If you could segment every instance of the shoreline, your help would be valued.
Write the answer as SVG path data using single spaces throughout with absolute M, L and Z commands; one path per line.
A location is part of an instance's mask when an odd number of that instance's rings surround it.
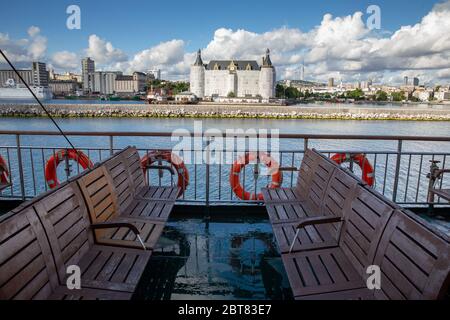
M 283 106 L 265 105 L 202 104 L 194 105 L 178 105 L 120 104 L 49 104 L 45 106 L 52 116 L 62 118 L 91 118 L 95 117 L 104 118 L 220 118 L 228 119 L 233 118 L 239 119 L 246 118 L 275 119 L 359 120 L 385 120 L 408 121 L 450 121 L 450 107 L 441 106 L 425 107 L 404 107 L 390 106 L 390 107 L 375 105 L 368 107 L 356 105 L 348 105 L 318 104 L 314 106 L 308 105 Z M 0 108 L 0 117 L 47 117 L 45 113 L 37 104 L 2 104 Z

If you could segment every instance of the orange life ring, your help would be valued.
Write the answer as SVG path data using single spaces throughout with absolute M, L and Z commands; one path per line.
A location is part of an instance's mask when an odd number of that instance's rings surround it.
M 0 155 L 0 183 L 3 184 L 8 184 L 10 183 L 9 178 L 10 174 L 9 173 L 8 167 L 5 160 Z
M 272 189 L 279 188 L 282 183 L 282 173 L 278 169 L 278 163 L 274 160 L 267 154 L 262 152 L 258 153 L 252 152 L 244 155 L 240 157 L 234 162 L 230 175 L 230 184 L 235 195 L 242 200 L 264 200 L 262 193 L 252 193 L 245 191 L 243 187 L 240 183 L 240 173 L 243 168 L 252 161 L 258 160 L 269 168 L 269 170 L 275 171 L 271 173 L 271 183 L 267 187 Z
M 373 166 L 372 166 L 367 158 L 364 154 L 357 154 L 339 153 L 341 154 L 336 154 L 331 157 L 332 160 L 338 164 L 342 164 L 343 163 L 352 161 L 358 164 L 362 171 L 362 178 L 369 186 L 373 186 L 375 181 L 374 170 Z
M 94 167 L 93 163 L 90 160 L 83 152 L 72 149 L 66 150 L 68 149 L 64 149 L 58 151 L 48 159 L 45 168 L 45 178 L 48 186 L 52 189 L 56 187 L 60 184 L 57 177 L 57 167 L 66 157 L 70 160 L 76 161 L 83 169 L 92 168 Z
M 141 160 L 141 167 L 143 170 L 145 181 L 147 178 L 147 167 L 151 165 L 156 161 L 161 160 L 170 163 L 171 166 L 175 168 L 178 176 L 178 180 L 177 185 L 180 189 L 178 194 L 178 198 L 182 196 L 186 189 L 189 184 L 189 173 L 185 165 L 183 160 L 177 155 L 171 152 L 171 150 L 155 150 L 147 153 Z

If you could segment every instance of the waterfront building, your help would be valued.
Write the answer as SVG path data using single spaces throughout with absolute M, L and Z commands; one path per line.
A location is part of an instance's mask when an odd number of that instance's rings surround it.
M 33 62 L 32 65 L 32 69 L 33 85 L 36 86 L 48 87 L 49 75 L 49 74 L 46 68 L 46 64 L 41 62 Z
M 434 95 L 435 99 L 439 101 L 449 101 L 450 99 L 450 92 L 448 91 L 437 91 L 439 92 L 435 92 Z
M 183 92 L 176 95 L 175 96 L 175 100 L 176 102 L 185 103 L 194 103 L 198 100 L 197 99 L 196 95 L 190 92 Z
M 141 92 L 145 90 L 147 75 L 141 72 L 134 72 L 133 75 L 117 75 L 115 81 L 115 85 L 114 89 L 116 93 L 121 94 L 135 94 Z
M 116 72 L 112 72 L 96 71 L 88 74 L 88 88 L 89 92 L 93 92 L 108 95 L 115 93 L 115 85 L 116 77 L 122 75 L 122 73 L 117 71 Z
M 53 78 L 50 78 L 54 80 L 67 81 L 75 81 L 79 83 L 81 83 L 83 82 L 82 77 L 82 75 L 77 74 L 69 72 L 65 72 L 67 73 L 61 74 L 53 73 Z
M 83 59 L 82 60 L 82 81 L 83 85 L 82 87 L 84 92 L 89 92 L 89 74 L 95 72 L 95 64 L 94 60 L 93 60 L 88 57 Z
M 24 79 L 25 83 L 31 86 L 38 86 L 47 87 L 49 79 L 49 74 L 46 68 L 46 64 L 41 62 L 32 62 L 31 69 L 19 70 L 18 71 L 21 77 Z M 13 79 L 15 83 L 19 84 L 23 84 L 22 80 L 17 75 L 13 70 L 0 70 L 0 86 L 4 86 L 9 79 Z
M 329 78 L 328 81 L 328 87 L 332 88 L 333 86 L 334 88 L 334 78 Z
M 15 83 L 24 84 L 13 70 L 0 70 L 0 87 L 3 87 L 9 79 L 13 79 Z M 18 72 L 24 80 L 28 85 L 33 85 L 33 80 L 32 71 L 30 70 L 18 70 Z
M 74 94 L 78 88 L 78 84 L 76 81 L 72 80 L 50 80 L 49 83 L 49 87 L 53 94 L 56 95 L 64 95 L 62 96 Z
M 199 49 L 195 63 L 191 66 L 190 75 L 190 91 L 195 94 L 198 98 L 213 97 L 259 97 L 266 99 L 275 97 L 275 92 L 276 72 L 270 58 L 270 51 L 267 49 L 265 57 L 263 57 L 261 66 L 255 60 L 212 60 L 206 64 L 203 63 Z

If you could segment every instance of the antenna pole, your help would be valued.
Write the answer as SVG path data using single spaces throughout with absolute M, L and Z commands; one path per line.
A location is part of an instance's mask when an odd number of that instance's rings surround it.
M 57 128 L 61 134 L 65 139 L 71 147 L 72 149 L 76 151 L 76 149 L 57 123 L 47 110 L 39 99 L 31 89 L 28 84 L 23 78 L 10 61 L 6 56 L 2 50 L 0 48 L 0 52 L 3 57 L 19 78 L 31 93 L 34 98 L 45 112 L 50 119 Z

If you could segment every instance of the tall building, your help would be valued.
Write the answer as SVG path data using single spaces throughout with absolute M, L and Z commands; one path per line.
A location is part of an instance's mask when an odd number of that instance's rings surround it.
M 155 69 L 148 70 L 147 74 L 152 75 L 153 75 L 153 79 L 157 80 L 161 80 L 161 71 L 160 69 L 154 68 Z
M 48 87 L 49 78 L 49 74 L 46 68 L 46 64 L 41 62 L 33 62 L 32 65 L 32 69 L 33 85 L 35 86 L 39 86 Z
M 133 75 L 117 75 L 114 85 L 114 89 L 116 93 L 123 94 L 135 94 L 144 91 L 146 84 L 146 78 L 147 80 L 146 74 L 139 72 L 134 72 Z
M 329 78 L 328 81 L 328 87 L 334 87 L 334 78 Z
M 115 90 L 115 82 L 117 77 L 123 74 L 120 72 L 109 72 L 97 71 L 95 72 L 88 73 L 88 91 L 103 94 L 114 94 Z
M 89 92 L 89 85 L 90 87 L 89 80 L 89 74 L 95 72 L 95 64 L 94 60 L 93 60 L 88 57 L 83 59 L 82 60 L 82 81 L 83 85 L 82 87 L 84 92 Z
M 407 86 L 408 86 L 409 82 L 409 79 L 406 75 L 404 78 L 404 85 Z
M 415 86 L 419 86 L 420 80 L 419 82 L 419 78 L 415 77 L 413 79 L 413 85 Z
M 226 97 L 231 95 L 237 97 L 253 97 L 260 96 L 266 100 L 275 96 L 275 92 L 276 72 L 270 58 L 270 52 L 267 48 L 266 54 L 262 59 L 262 63 L 260 66 L 255 60 L 211 60 L 208 64 L 204 64 L 201 57 L 201 50 L 198 51 L 195 63 L 191 66 L 190 75 L 190 91 L 200 98 L 216 96 L 221 97 Z

